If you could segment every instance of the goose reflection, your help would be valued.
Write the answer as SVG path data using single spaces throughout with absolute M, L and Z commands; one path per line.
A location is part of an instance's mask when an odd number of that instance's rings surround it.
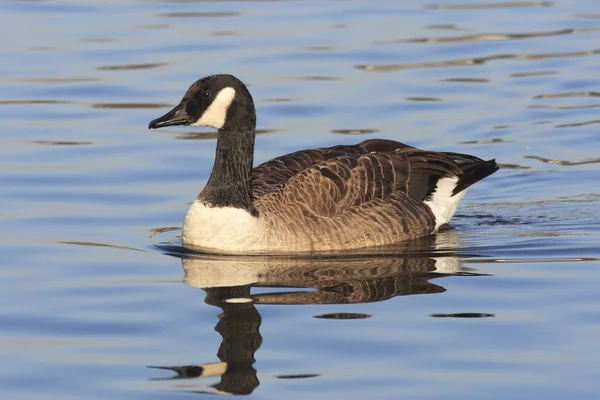
M 205 302 L 222 310 L 215 329 L 223 338 L 217 353 L 218 362 L 183 366 L 161 366 L 151 367 L 174 371 L 176 375 L 158 380 L 175 380 L 220 376 L 220 382 L 198 390 L 185 390 L 200 393 L 249 395 L 259 384 L 255 367 L 255 354 L 263 340 L 259 330 L 262 319 L 256 306 L 271 304 L 283 305 L 347 304 L 383 301 L 398 296 L 440 293 L 446 291 L 443 287 L 430 281 L 447 276 L 478 275 L 464 266 L 456 253 L 446 249 L 460 248 L 454 232 L 449 231 L 435 237 L 422 240 L 402 249 L 393 249 L 396 255 L 383 253 L 367 256 L 346 254 L 342 257 L 329 257 L 317 259 L 247 258 L 224 256 L 179 254 L 184 272 L 184 284 L 202 289 L 206 292 Z M 364 314 L 340 313 L 320 315 L 314 317 L 343 319 L 370 317 Z M 314 377 L 318 374 L 278 376 L 282 379 Z M 267 292 L 260 292 L 260 288 L 271 288 Z M 272 288 L 281 288 L 273 293 Z

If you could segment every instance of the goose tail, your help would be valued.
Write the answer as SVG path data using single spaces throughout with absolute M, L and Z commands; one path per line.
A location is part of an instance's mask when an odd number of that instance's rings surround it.
M 463 170 L 463 174 L 458 180 L 452 192 L 452 196 L 456 195 L 462 192 L 472 185 L 497 171 L 499 168 L 494 158 L 493 160 L 484 161 L 480 163 L 468 165 Z

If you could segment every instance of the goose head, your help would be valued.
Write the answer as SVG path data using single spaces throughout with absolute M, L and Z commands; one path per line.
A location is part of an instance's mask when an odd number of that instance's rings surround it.
M 153 120 L 149 123 L 149 129 L 153 129 L 176 125 L 193 126 L 210 126 L 220 131 L 227 130 L 254 130 L 256 126 L 256 115 L 253 100 L 246 86 L 238 79 L 231 75 L 211 75 L 203 78 L 193 83 L 189 88 L 178 105 L 161 117 Z

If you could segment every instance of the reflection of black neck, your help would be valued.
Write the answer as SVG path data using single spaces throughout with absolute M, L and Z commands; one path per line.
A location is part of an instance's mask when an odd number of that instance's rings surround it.
M 217 354 L 218 358 L 226 366 L 219 383 L 212 385 L 212 387 L 222 392 L 239 395 L 251 394 L 259 384 L 256 371 L 253 366 L 255 360 L 254 356 L 263 341 L 259 331 L 262 318 L 252 303 L 228 303 L 226 299 L 245 298 L 250 298 L 250 286 L 206 288 L 206 303 L 220 308 L 224 311 L 219 316 L 219 321 L 214 329 L 222 336 L 222 342 Z M 206 376 L 208 366 L 216 363 L 181 366 L 156 366 L 151 368 L 167 369 L 176 372 L 177 376 L 165 379 L 188 379 Z
M 221 391 L 236 394 L 250 394 L 260 384 L 253 366 L 255 360 L 254 356 L 263 341 L 259 331 L 262 318 L 252 303 L 227 303 L 225 299 L 238 298 L 250 298 L 250 286 L 241 286 L 239 287 L 212 288 L 206 289 L 206 303 L 220 308 L 224 311 L 219 317 L 215 330 L 222 336 L 223 340 L 217 354 L 221 361 L 227 363 L 226 371 L 221 377 L 221 382 L 212 386 Z

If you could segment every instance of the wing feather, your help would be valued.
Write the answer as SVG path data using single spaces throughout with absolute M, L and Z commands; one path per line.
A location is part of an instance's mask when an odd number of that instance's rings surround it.
M 429 152 L 390 140 L 375 139 L 365 141 L 355 145 L 305 150 L 282 156 L 262 164 L 253 170 L 253 194 L 258 208 L 268 207 L 269 212 L 277 212 L 280 207 L 294 209 L 290 213 L 314 219 L 335 217 L 347 212 L 353 213 L 360 208 L 382 207 L 387 204 L 408 208 L 418 207 L 425 201 L 429 200 L 440 178 L 447 177 L 461 177 L 465 175 L 483 175 L 471 173 L 477 166 L 487 163 L 476 157 L 455 153 Z

